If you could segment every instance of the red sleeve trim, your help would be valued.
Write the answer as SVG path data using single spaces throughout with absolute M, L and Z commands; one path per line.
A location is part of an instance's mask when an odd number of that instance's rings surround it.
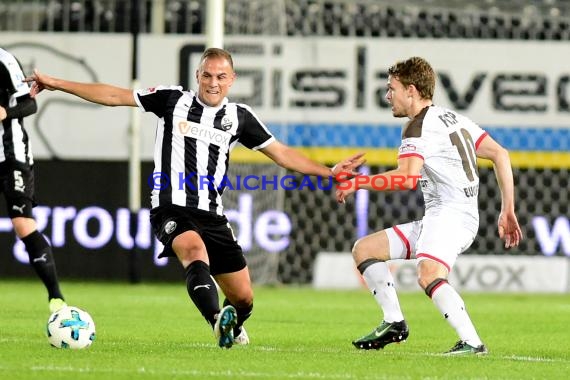
M 423 161 L 424 159 L 425 158 L 421 155 L 417 153 L 404 153 L 400 155 L 399 154 L 398 159 L 403 158 L 411 157 L 414 156 L 422 159 Z
M 488 133 L 486 132 L 484 132 L 478 139 L 475 144 L 475 149 L 477 150 L 480 144 L 484 138 L 488 136 Z

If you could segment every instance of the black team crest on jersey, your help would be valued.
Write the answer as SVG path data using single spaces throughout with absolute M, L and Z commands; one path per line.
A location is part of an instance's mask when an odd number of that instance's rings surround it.
M 227 130 L 231 129 L 232 125 L 233 124 L 231 120 L 228 116 L 224 116 L 221 121 L 221 128 L 225 131 L 229 131 Z

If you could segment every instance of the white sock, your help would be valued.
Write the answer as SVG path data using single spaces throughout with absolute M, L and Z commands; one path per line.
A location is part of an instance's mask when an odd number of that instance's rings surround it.
M 444 283 L 437 288 L 432 295 L 432 300 L 435 305 L 440 311 L 446 319 L 449 324 L 455 329 L 461 340 L 474 347 L 481 345 L 482 343 L 470 318 L 465 308 L 464 302 L 461 297 L 449 283 Z
M 404 320 L 396 291 L 393 277 L 386 262 L 378 262 L 367 267 L 363 274 L 367 286 L 374 296 L 375 299 L 382 309 L 384 314 L 384 321 L 389 322 L 398 322 Z

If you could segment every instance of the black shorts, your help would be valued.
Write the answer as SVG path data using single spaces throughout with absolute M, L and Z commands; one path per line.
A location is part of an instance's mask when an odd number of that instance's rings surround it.
M 226 217 L 194 208 L 184 207 L 176 205 L 167 205 L 154 208 L 150 212 L 150 221 L 154 232 L 157 238 L 165 247 L 159 257 L 177 257 L 172 249 L 172 241 L 178 235 L 189 230 L 197 232 L 201 237 L 206 247 L 210 263 L 210 271 L 212 275 L 236 272 L 246 267 L 246 261 L 241 247 L 235 238 L 232 230 Z
M 36 206 L 34 195 L 34 179 L 33 166 L 28 165 L 17 161 L 4 161 L 0 163 L 0 172 L 1 190 L 5 195 L 7 212 L 10 218 L 22 217 L 33 218 L 32 208 Z

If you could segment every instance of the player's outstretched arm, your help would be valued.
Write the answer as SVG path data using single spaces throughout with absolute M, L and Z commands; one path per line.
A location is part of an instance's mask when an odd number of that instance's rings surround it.
M 505 248 L 509 248 L 518 246 L 523 237 L 515 212 L 514 181 L 510 159 L 508 151 L 490 137 L 486 136 L 477 149 L 477 156 L 483 158 L 491 160 L 494 166 L 494 170 L 501 194 L 501 211 L 498 220 L 498 232 L 501 239 L 505 241 Z
M 421 176 L 420 172 L 424 162 L 422 158 L 411 156 L 412 157 L 398 158 L 398 168 L 377 174 L 363 175 L 358 175 L 350 180 L 342 174 L 336 177 L 338 182 L 336 193 L 337 202 L 345 204 L 346 198 L 361 188 L 371 191 L 378 191 L 389 192 L 415 189 Z
M 365 153 L 361 152 L 349 157 L 345 159 L 334 165 L 332 169 L 331 169 L 333 176 L 337 176 L 341 173 L 347 174 L 351 176 L 355 176 L 361 174 L 356 170 L 367 161 L 364 157 Z
M 284 144 L 277 140 L 261 150 L 263 153 L 279 165 L 283 167 L 300 173 L 325 177 L 332 176 L 334 177 L 340 173 L 347 173 L 353 175 L 359 174 L 354 170 L 362 165 L 365 161 L 363 157 L 365 153 L 358 153 L 341 161 L 332 168 L 326 166 L 312 160 L 304 155 L 299 151 Z
M 91 102 L 108 106 L 137 106 L 132 90 L 101 83 L 87 83 L 75 82 L 49 76 L 41 73 L 36 68 L 33 74 L 25 79 L 26 82 L 32 83 L 30 93 L 33 98 L 42 91 L 47 90 L 53 91 L 58 90 L 77 96 Z

